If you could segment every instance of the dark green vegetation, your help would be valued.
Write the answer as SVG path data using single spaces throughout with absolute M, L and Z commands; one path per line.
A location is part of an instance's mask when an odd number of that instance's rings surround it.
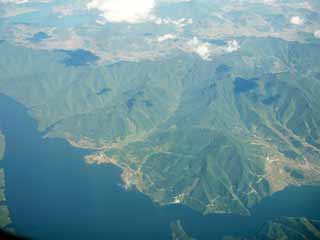
M 10 213 L 8 207 L 5 205 L 0 205 L 0 228 L 2 229 L 6 229 L 7 226 L 11 224 Z
M 320 221 L 310 220 L 303 218 L 287 218 L 283 217 L 275 220 L 274 221 L 270 221 L 264 225 L 261 229 L 255 236 L 239 237 L 227 237 L 223 240 L 272 240 L 276 239 L 287 240 L 315 240 L 320 239 Z
M 48 136 L 66 138 L 76 146 L 97 149 L 99 155 L 124 169 L 123 178 L 127 186 L 133 185 L 160 204 L 182 203 L 203 213 L 234 213 L 249 214 L 249 209 L 262 199 L 290 185 L 319 184 L 320 157 L 320 123 L 319 80 L 315 77 L 320 71 L 318 44 L 303 44 L 271 38 L 242 38 L 240 50 L 220 57 L 212 61 L 204 61 L 198 57 L 178 52 L 165 59 L 135 63 L 131 62 L 121 62 L 106 66 L 94 65 L 91 56 L 83 62 L 82 53 L 37 51 L 2 43 L 0 61 L 1 76 L 0 81 L 0 91 L 15 98 L 29 108 L 30 114 L 39 121 L 39 130 L 48 130 Z M 80 68 L 69 67 L 65 65 L 84 65 Z

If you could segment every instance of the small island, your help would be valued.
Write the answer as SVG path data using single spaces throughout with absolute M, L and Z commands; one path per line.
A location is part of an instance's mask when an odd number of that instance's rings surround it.
M 188 235 L 185 231 L 182 225 L 181 220 L 176 220 L 170 224 L 172 235 L 172 240 L 196 240 Z
M 6 204 L 5 191 L 5 172 L 3 168 L 1 166 L 0 168 L 0 227 L 1 229 L 10 230 L 6 228 L 12 223 L 10 217 L 10 213 L 8 208 Z M 2 160 L 4 159 L 5 147 L 5 139 L 4 135 L 0 132 L 0 160 Z

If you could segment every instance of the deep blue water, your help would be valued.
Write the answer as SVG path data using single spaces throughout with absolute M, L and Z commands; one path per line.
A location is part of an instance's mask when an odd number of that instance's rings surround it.
M 170 232 L 169 225 L 172 220 L 181 219 L 184 227 L 189 234 L 199 239 L 218 239 L 224 235 L 253 233 L 258 230 L 264 221 L 281 216 L 309 217 L 315 219 L 320 219 L 319 201 L 320 197 L 320 188 L 309 187 L 299 188 L 290 188 L 265 200 L 252 210 L 252 216 L 248 217 L 232 215 L 216 215 L 204 216 L 186 207 L 177 205 L 165 207 L 160 207 L 156 205 L 147 197 L 136 191 L 125 191 L 120 185 L 120 170 L 116 167 L 104 165 L 88 165 L 84 163 L 83 158 L 89 151 L 73 148 L 66 141 L 59 139 L 43 139 L 42 134 L 37 131 L 37 124 L 28 114 L 25 108 L 11 99 L 0 94 L 0 127 L 6 136 L 7 146 L 3 163 L 6 173 L 6 197 L 16 233 L 36 239 L 140 239 L 170 239 Z
M 28 40 L 35 43 L 38 42 L 40 42 L 44 40 L 49 38 L 50 37 L 47 33 L 43 32 L 39 32 L 35 34 L 30 38 Z
M 94 63 L 98 60 L 99 60 L 99 57 L 98 57 L 89 51 L 83 50 L 84 49 L 80 49 L 76 50 L 60 50 L 60 52 L 62 52 L 66 54 L 67 55 L 63 62 L 67 66 L 75 66 L 75 67 L 87 65 L 87 64 Z

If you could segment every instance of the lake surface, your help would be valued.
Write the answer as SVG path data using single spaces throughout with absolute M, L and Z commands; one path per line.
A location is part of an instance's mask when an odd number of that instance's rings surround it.
M 320 219 L 320 188 L 311 187 L 295 188 L 290 188 L 267 199 L 253 209 L 250 217 L 231 215 L 216 215 L 204 216 L 188 208 L 179 205 L 160 207 L 152 202 L 149 198 L 134 190 L 126 191 L 121 187 L 120 170 L 114 166 L 106 165 L 86 165 L 82 158 L 91 152 L 71 147 L 66 141 L 59 139 L 44 139 L 42 134 L 37 131 L 37 122 L 30 117 L 25 108 L 8 97 L 0 94 L 0 127 L 6 136 L 7 146 L 3 163 L 6 173 L 6 195 L 13 222 L 12 226 L 18 234 L 35 239 L 141 239 L 170 239 L 171 234 L 169 225 L 171 221 L 181 219 L 186 231 L 192 236 L 199 239 L 218 239 L 225 235 L 232 235 L 252 233 L 258 230 L 262 223 L 272 218 L 281 216 L 308 217 L 315 219 Z

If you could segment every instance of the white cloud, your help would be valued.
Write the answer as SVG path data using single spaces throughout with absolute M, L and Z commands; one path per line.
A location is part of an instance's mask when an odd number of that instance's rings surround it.
M 240 47 L 239 43 L 235 40 L 232 40 L 227 42 L 227 46 L 226 51 L 228 52 L 232 52 L 237 51 L 241 48 Z
M 105 21 L 100 20 L 96 20 L 96 23 L 100 25 L 104 25 L 105 23 Z
M 305 22 L 304 21 L 301 17 L 297 16 L 293 16 L 290 20 L 291 23 L 295 25 L 301 25 Z
M 155 24 L 160 25 L 164 24 L 165 25 L 174 25 L 180 28 L 182 28 L 193 23 L 193 20 L 190 18 L 181 18 L 176 20 L 169 18 L 160 18 L 152 16 L 151 19 Z
M 87 5 L 87 9 L 96 9 L 102 12 L 102 16 L 109 22 L 122 22 L 137 23 L 145 21 L 149 19 L 152 11 L 155 6 L 155 0 L 136 0 L 132 1 L 124 0 L 91 0 Z
M 156 24 L 168 24 L 175 25 L 180 28 L 193 23 L 192 19 L 183 18 L 175 20 L 168 18 L 160 18 L 152 14 L 153 9 L 159 4 L 166 2 L 167 3 L 172 3 L 189 2 L 192 0 L 90 0 L 86 7 L 90 10 L 94 9 L 98 10 L 102 12 L 102 17 L 108 22 L 119 22 L 138 23 L 148 21 L 154 22 Z
M 210 48 L 210 44 L 205 42 L 200 41 L 197 37 L 195 37 L 187 43 L 188 46 L 191 51 L 199 55 L 202 59 L 207 60 L 211 60 L 210 55 L 211 57 Z
M 314 37 L 316 38 L 320 38 L 320 30 L 316 30 L 314 33 Z
M 172 34 L 166 34 L 157 38 L 158 42 L 163 42 L 169 40 L 173 40 L 177 38 L 177 36 Z

